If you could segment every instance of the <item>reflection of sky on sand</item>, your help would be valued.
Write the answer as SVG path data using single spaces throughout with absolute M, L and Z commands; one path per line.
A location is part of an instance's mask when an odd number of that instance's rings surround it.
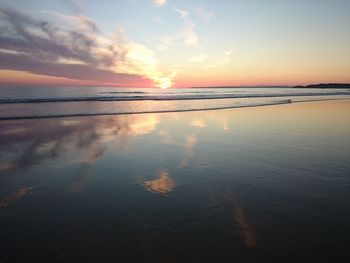
M 30 187 L 21 186 L 17 191 L 2 199 L 0 199 L 0 208 L 5 208 L 19 201 L 31 192 L 32 188 Z
M 69 187 L 69 191 L 75 193 L 79 193 L 83 192 L 91 180 L 93 176 L 93 173 L 90 166 L 84 166 L 81 173 L 77 175 L 73 182 Z
M 15 121 L 0 121 L 0 172 L 24 169 L 56 158 L 59 165 L 74 163 L 93 164 L 99 160 L 104 159 L 106 154 L 112 155 L 114 150 L 129 155 L 131 147 L 137 149 L 137 145 L 132 142 L 137 138 L 146 138 L 146 135 L 153 134 L 152 137 L 147 137 L 150 143 L 163 144 L 178 150 L 182 149 L 183 160 L 177 163 L 182 167 L 188 167 L 190 161 L 195 155 L 196 146 L 209 141 L 220 140 L 228 144 L 232 143 L 231 124 L 234 121 L 241 124 L 236 127 L 242 135 L 248 124 L 248 119 L 255 119 L 249 123 L 250 127 L 258 133 L 258 126 L 265 122 L 267 128 L 277 118 L 283 119 L 280 115 L 289 116 L 288 120 L 291 122 L 290 113 L 285 107 L 273 106 L 274 107 L 259 108 L 259 112 L 269 112 L 269 118 L 255 118 L 256 108 L 245 109 L 199 112 L 153 114 L 106 116 L 81 118 L 71 118 Z M 294 109 L 297 116 L 306 110 L 317 119 L 313 127 L 330 129 L 336 125 L 325 125 L 320 117 L 318 108 L 302 104 Z M 293 125 L 293 129 L 308 127 L 301 117 L 290 124 L 286 122 L 282 126 Z M 329 115 L 333 110 L 331 101 L 326 108 Z M 339 131 L 345 131 L 347 127 L 345 126 Z
M 234 211 L 234 218 L 235 222 L 239 225 L 240 234 L 243 240 L 245 246 L 249 248 L 252 248 L 256 246 L 256 236 L 254 231 L 250 224 L 247 222 L 246 215 L 244 210 L 240 204 L 237 197 L 234 194 L 230 193 L 226 193 L 225 196 L 228 201 L 232 204 Z
M 123 151 L 127 151 L 129 142 L 132 137 L 144 135 L 154 131 L 158 122 L 158 117 L 154 115 L 141 115 L 91 118 L 71 119 L 56 119 L 46 120 L 24 121 L 0 122 L 0 171 L 23 169 L 51 158 L 62 158 L 68 153 L 76 152 L 66 161 L 90 164 L 95 162 L 103 156 L 106 150 L 110 147 L 114 147 Z
M 175 186 L 175 184 L 173 180 L 171 179 L 170 174 L 167 170 L 160 170 L 158 173 L 158 178 L 153 180 L 148 181 L 144 181 L 143 184 L 146 190 L 157 193 L 162 194 L 166 194 L 171 191 L 172 191 Z
M 5 190 L 0 197 L 0 219 L 4 223 L 1 231 L 4 239 L 21 244 L 22 234 L 33 237 L 29 230 L 42 223 L 42 231 L 35 232 L 37 242 L 33 247 L 56 246 L 56 240 L 63 243 L 69 238 L 77 252 L 82 247 L 89 251 L 108 254 L 111 250 L 121 252 L 119 244 L 128 252 L 149 236 L 157 236 L 160 240 L 146 252 L 165 255 L 177 262 L 185 261 L 180 255 L 207 253 L 212 256 L 224 255 L 240 262 L 242 254 L 256 255 L 255 260 L 261 256 L 261 252 L 274 254 L 275 249 L 296 248 L 304 252 L 312 238 L 324 241 L 330 240 L 337 244 L 339 235 L 346 241 L 341 229 L 344 219 L 338 216 L 348 204 L 348 182 L 346 173 L 349 169 L 348 159 L 348 145 L 349 117 L 345 106 L 332 115 L 332 107 L 328 108 L 329 118 L 327 122 L 317 114 L 331 102 L 320 104 L 290 105 L 222 111 L 108 116 L 0 122 L 0 184 Z M 11 243 L 0 244 L 16 256 L 17 248 L 11 247 Z M 335 230 L 334 238 L 326 231 L 327 225 L 331 221 Z M 316 230 L 306 227 L 315 223 L 315 215 L 323 216 L 323 221 L 317 221 Z M 50 231 L 64 233 L 47 240 L 47 235 Z M 18 220 L 9 229 L 12 219 Z M 48 225 L 53 219 L 60 223 Z M 72 231 L 79 239 L 71 238 Z M 281 236 L 288 238 L 287 245 Z M 211 258 L 210 262 L 223 261 Z M 26 221 L 29 210 L 31 219 Z M 323 211 L 320 207 L 326 207 L 328 211 Z M 16 213 L 11 215 L 12 208 Z
M 187 134 L 184 146 L 184 157 L 180 164 L 180 167 L 184 167 L 188 166 L 189 162 L 194 155 L 194 148 L 198 142 L 198 141 L 197 137 L 195 133 Z
M 194 119 L 191 121 L 191 125 L 195 127 L 201 128 L 205 128 L 206 127 L 206 123 L 201 119 Z
M 93 117 L 13 121 L 4 121 L 0 123 L 0 172 L 19 171 L 30 168 L 35 165 L 45 164 L 53 158 L 58 166 L 64 167 L 68 165 L 83 165 L 77 172 L 72 182 L 67 189 L 72 192 L 82 192 L 96 175 L 91 165 L 109 156 L 113 156 L 115 151 L 132 157 L 131 147 L 137 149 L 137 145 L 132 142 L 137 138 L 142 138 L 149 134 L 154 134 L 152 138 L 156 144 L 163 144 L 178 149 L 182 156 L 175 166 L 181 169 L 190 166 L 195 154 L 195 148 L 199 140 L 198 130 L 226 129 L 228 124 L 225 112 L 219 112 L 215 114 L 208 112 L 204 114 L 197 112 L 179 113 L 175 112 L 164 114 L 152 114 L 105 116 Z M 161 170 L 156 179 L 144 182 L 145 189 L 155 192 L 164 194 L 172 191 L 175 185 L 174 179 L 170 178 L 169 170 Z M 186 133 L 182 133 L 182 127 L 186 127 Z

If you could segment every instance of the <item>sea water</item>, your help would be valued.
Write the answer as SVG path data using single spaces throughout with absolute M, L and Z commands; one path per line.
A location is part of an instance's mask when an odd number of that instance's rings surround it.
M 346 89 L 326 89 L 279 87 L 243 87 L 221 88 L 171 88 L 167 90 L 151 88 L 126 88 L 104 87 L 1 87 L 0 92 L 0 119 L 11 119 L 32 118 L 53 117 L 120 114 L 137 113 L 168 112 L 233 108 L 288 103 L 302 101 L 350 98 L 350 91 Z

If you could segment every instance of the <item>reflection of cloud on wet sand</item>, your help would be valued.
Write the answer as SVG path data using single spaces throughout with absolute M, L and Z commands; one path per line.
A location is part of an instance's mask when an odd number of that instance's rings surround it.
M 158 133 L 161 138 L 163 143 L 171 143 L 173 142 L 171 134 L 168 130 L 164 129 L 160 129 Z
M 67 162 L 93 163 L 104 155 L 107 148 L 113 146 L 125 151 L 128 147 L 129 142 L 134 136 L 139 136 L 153 132 L 156 128 L 158 121 L 158 116 L 149 114 L 149 115 L 121 116 L 89 118 L 55 119 L 8 122 L 5 121 L 0 123 L 0 171 L 6 171 L 20 169 L 24 169 L 48 159 L 55 158 L 64 157 L 66 152 L 74 152 L 74 157 Z
M 11 169 L 12 167 L 12 165 L 10 164 L 0 164 L 0 173 L 2 171 L 6 171 Z
M 80 158 L 79 163 L 89 164 L 93 164 L 94 163 L 101 158 L 102 158 L 105 152 L 107 147 L 105 146 L 94 145 L 94 146 L 89 148 L 84 154 L 84 152 L 82 153 Z
M 206 123 L 201 119 L 193 119 L 191 122 L 191 126 L 197 127 L 200 128 L 204 128 L 206 127 Z
M 211 112 L 209 112 L 204 116 L 206 117 L 205 119 L 206 123 L 213 124 L 221 126 L 224 131 L 230 130 L 231 126 L 230 124 L 231 120 L 230 116 L 230 112 L 226 111 L 216 111 L 215 113 Z
M 0 208 L 4 208 L 13 204 L 17 202 L 25 196 L 29 194 L 32 189 L 33 188 L 29 187 L 21 186 L 17 191 L 6 197 L 2 199 L 0 199 Z
M 152 115 L 148 114 L 146 115 L 140 115 L 138 121 L 134 122 L 129 125 L 128 135 L 135 136 L 147 134 L 153 132 L 156 128 L 157 123 L 158 125 L 159 119 L 157 115 Z M 132 116 L 135 117 L 137 116 Z
M 84 166 L 82 173 L 77 176 L 74 181 L 69 188 L 69 192 L 70 191 L 74 193 L 79 193 L 83 192 L 86 187 L 93 177 L 93 174 L 91 170 L 90 166 L 86 166 L 85 168 Z
M 223 130 L 229 130 L 230 128 L 229 129 L 229 124 L 227 118 L 224 118 L 223 121 Z
M 234 210 L 234 218 L 235 222 L 239 225 L 240 229 L 240 233 L 243 240 L 245 246 L 249 248 L 252 248 L 256 246 L 256 236 L 250 224 L 248 224 L 244 210 L 240 204 L 237 198 L 234 194 L 230 193 L 226 193 L 225 196 L 227 200 L 231 203 L 232 203 Z
M 194 148 L 198 142 L 198 140 L 196 134 L 193 133 L 186 136 L 186 138 L 184 148 L 184 158 L 181 163 L 180 166 L 182 167 L 186 167 L 188 164 L 189 160 L 193 157 L 194 153 Z
M 146 190 L 157 193 L 162 194 L 166 194 L 171 191 L 172 191 L 175 186 L 175 185 L 174 181 L 170 178 L 170 173 L 166 170 L 160 170 L 158 174 L 158 179 L 151 180 L 149 181 L 144 181 L 143 184 Z
M 188 154 L 192 156 L 193 155 L 193 151 L 194 147 L 197 143 L 198 142 L 196 134 L 192 133 L 194 134 L 190 134 L 186 136 L 186 138 L 185 149 Z

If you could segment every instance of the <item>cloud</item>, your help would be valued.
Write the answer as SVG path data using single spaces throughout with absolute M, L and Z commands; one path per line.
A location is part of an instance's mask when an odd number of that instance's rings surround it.
M 32 73 L 83 80 L 88 79 L 121 83 L 121 84 L 144 81 L 144 79 L 149 79 L 156 85 L 164 87 L 171 86 L 174 73 L 165 74 L 158 70 L 158 63 L 154 51 L 142 45 L 126 39 L 120 32 L 110 36 L 102 33 L 95 22 L 86 16 L 68 16 L 62 15 L 71 25 L 68 29 L 60 25 L 54 24 L 48 21 L 36 19 L 30 16 L 12 9 L 0 8 L 0 69 L 27 71 Z
M 154 17 L 153 20 L 157 23 L 161 25 L 163 24 L 162 20 L 158 17 Z
M 178 13 L 179 13 L 183 21 L 183 26 L 180 32 L 170 35 L 163 37 L 160 41 L 160 43 L 157 48 L 161 50 L 166 49 L 171 45 L 172 45 L 178 42 L 182 42 L 184 44 L 188 46 L 195 46 L 198 44 L 199 38 L 197 33 L 195 29 L 196 27 L 194 23 L 189 19 L 186 17 L 190 14 L 187 11 L 179 9 L 175 7 L 173 7 L 174 10 Z
M 214 16 L 214 14 L 203 7 L 200 7 L 195 10 L 196 15 L 204 21 L 204 22 L 209 23 Z
M 232 50 L 228 50 L 224 52 L 225 56 L 230 56 L 231 55 L 233 51 Z
M 195 30 L 195 24 L 189 20 L 185 20 L 185 26 L 183 30 L 182 34 L 184 38 L 185 43 L 190 46 L 195 46 L 198 44 L 199 38 L 197 33 Z
M 231 50 L 226 50 L 228 51 L 224 51 L 224 55 L 218 58 L 217 59 L 216 61 L 212 63 L 207 65 L 206 68 L 209 69 L 216 68 L 225 64 L 227 64 L 231 62 L 231 56 L 233 51 Z
M 138 75 L 116 73 L 112 71 L 95 68 L 96 67 L 84 64 L 59 63 L 39 60 L 27 55 L 20 55 L 4 54 L 0 53 L 0 69 L 7 69 L 21 71 L 28 71 L 35 74 L 39 74 L 51 76 L 62 77 L 73 79 L 98 81 L 105 82 L 116 85 L 130 85 L 136 82 L 144 82 L 143 77 Z
M 195 63 L 204 63 L 208 58 L 208 56 L 204 54 L 200 54 L 202 55 L 195 56 L 189 59 L 190 62 Z
M 165 5 L 167 1 L 168 0 L 153 0 L 152 3 L 153 1 L 153 5 L 155 5 L 157 7 L 161 7 Z
M 180 8 L 173 7 L 174 10 L 178 13 L 179 13 L 182 18 L 186 18 L 184 17 L 188 16 L 189 12 L 184 10 L 178 9 Z
M 187 11 L 178 9 L 179 8 L 174 7 L 174 10 L 179 13 L 182 18 L 184 22 L 184 26 L 182 30 L 178 35 L 179 38 L 182 38 L 186 45 L 192 46 L 196 46 L 199 40 L 198 34 L 197 33 L 195 29 L 195 24 L 189 19 L 186 17 L 190 14 Z
M 93 20 L 88 17 L 80 15 L 78 16 L 73 16 L 72 18 L 73 22 L 74 20 L 84 28 L 85 30 L 97 33 L 100 33 L 100 30 L 99 30 L 97 25 Z

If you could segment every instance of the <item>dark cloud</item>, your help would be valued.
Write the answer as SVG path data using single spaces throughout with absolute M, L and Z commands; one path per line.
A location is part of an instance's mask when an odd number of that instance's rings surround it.
M 36 74 L 40 74 L 59 77 L 64 77 L 73 79 L 86 80 L 100 81 L 107 82 L 112 82 L 116 84 L 125 85 L 129 85 L 137 83 L 147 81 L 143 77 L 135 75 L 125 74 L 120 74 L 107 70 L 98 69 L 92 66 L 83 64 L 62 64 L 53 62 L 38 60 L 29 56 L 24 55 L 4 54 L 0 54 L 0 69 L 16 70 L 23 71 L 27 71 Z
M 142 77 L 134 75 L 114 73 L 111 68 L 128 63 L 125 58 L 128 51 L 122 40 L 108 41 L 101 41 L 103 37 L 94 21 L 84 16 L 78 16 L 72 17 L 78 25 L 77 27 L 69 30 L 54 24 L 48 21 L 36 19 L 13 9 L 5 8 L 0 8 L 0 55 L 0 68 L 23 71 L 39 74 L 83 80 L 97 80 L 113 82 L 138 81 L 142 80 Z M 69 63 L 66 61 L 74 61 L 79 63 Z
M 77 18 L 80 22 L 82 24 L 89 30 L 96 33 L 100 33 L 100 31 L 96 23 L 91 19 L 85 16 L 78 16 Z
M 0 48 L 7 49 L 20 52 L 24 52 L 37 58 L 49 60 L 61 58 L 80 60 L 87 63 L 104 66 L 111 66 L 117 60 L 122 60 L 128 50 L 122 48 L 111 46 L 107 47 L 110 52 L 106 55 L 95 53 L 102 48 L 101 44 L 96 41 L 96 37 L 88 32 L 84 32 L 80 30 L 66 30 L 47 21 L 40 20 L 36 20 L 26 15 L 11 9 L 0 8 L 0 23 L 1 27 L 0 38 Z M 96 24 L 88 18 L 80 17 L 76 17 L 80 22 L 94 31 L 98 31 Z

